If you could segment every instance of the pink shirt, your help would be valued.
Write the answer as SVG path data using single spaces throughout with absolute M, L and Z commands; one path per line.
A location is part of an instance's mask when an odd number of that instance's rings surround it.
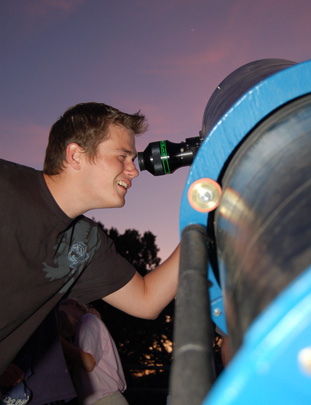
M 75 387 L 77 391 L 80 403 L 90 405 L 102 398 L 117 391 L 123 392 L 126 388 L 126 383 L 120 358 L 115 344 L 105 324 L 94 314 L 88 313 L 82 317 L 76 337 L 75 344 L 81 348 L 85 352 L 92 354 L 96 361 L 96 365 L 92 372 L 87 372 L 81 367 L 75 366 L 73 372 L 73 378 Z

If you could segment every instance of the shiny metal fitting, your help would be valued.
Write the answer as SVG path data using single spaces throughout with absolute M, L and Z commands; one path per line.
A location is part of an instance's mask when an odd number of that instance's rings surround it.
M 208 178 L 203 178 L 193 182 L 188 191 L 188 200 L 192 208 L 200 212 L 209 212 L 217 208 L 219 204 L 222 190 L 219 184 L 213 180 Z

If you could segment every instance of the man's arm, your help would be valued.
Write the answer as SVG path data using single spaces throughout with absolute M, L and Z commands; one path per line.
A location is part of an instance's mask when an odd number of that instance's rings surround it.
M 103 300 L 115 307 L 131 315 L 142 318 L 149 319 L 155 319 L 165 307 L 176 296 L 178 283 L 179 265 L 180 247 L 178 246 L 169 258 L 154 270 L 143 277 L 136 273 L 132 279 L 125 286 L 111 294 L 103 298 Z

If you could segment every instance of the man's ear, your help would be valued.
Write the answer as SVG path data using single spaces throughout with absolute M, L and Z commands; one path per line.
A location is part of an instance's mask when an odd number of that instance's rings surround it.
M 81 147 L 76 143 L 72 143 L 67 146 L 66 151 L 66 162 L 76 170 L 80 170 L 81 166 L 81 157 L 83 153 L 83 148 Z

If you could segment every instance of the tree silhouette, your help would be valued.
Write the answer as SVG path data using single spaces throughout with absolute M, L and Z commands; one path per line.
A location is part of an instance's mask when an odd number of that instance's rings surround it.
M 106 229 L 102 223 L 98 222 L 99 225 L 114 242 L 116 246 L 117 251 L 133 265 L 140 274 L 144 276 L 148 272 L 156 268 L 159 264 L 161 260 L 157 255 L 159 250 L 155 242 L 156 238 L 150 231 L 146 231 L 142 237 L 137 230 L 132 229 L 128 229 L 121 235 L 116 228 Z

